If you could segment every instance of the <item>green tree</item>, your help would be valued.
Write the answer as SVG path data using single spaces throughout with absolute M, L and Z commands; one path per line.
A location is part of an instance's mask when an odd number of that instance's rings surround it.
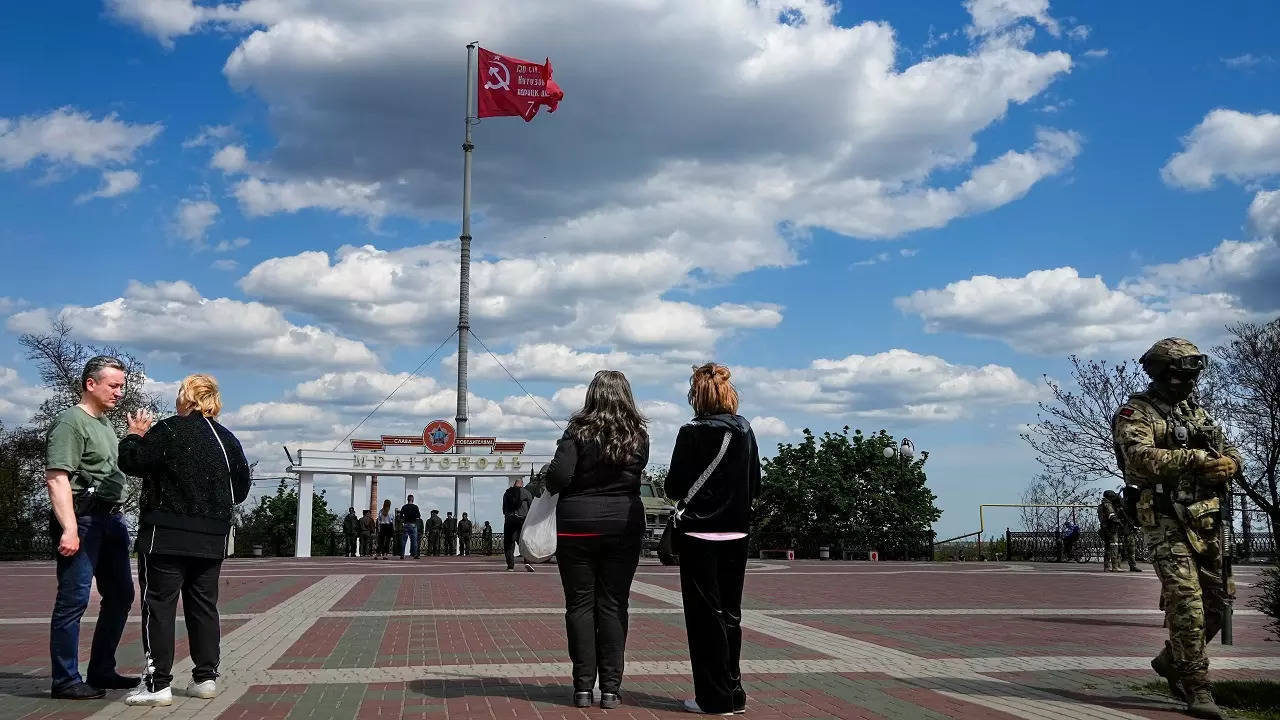
M 806 427 L 803 441 L 797 444 L 781 443 L 775 456 L 765 461 L 762 494 L 757 506 L 757 527 L 759 531 L 849 539 L 855 546 L 878 550 L 887 557 L 902 556 L 926 537 L 941 512 L 935 505 L 936 496 L 927 488 L 924 467 L 929 455 L 923 451 L 916 459 L 884 458 L 885 448 L 896 446 L 895 439 L 883 430 L 869 436 L 845 426 L 840 433 L 825 432 L 819 439 Z
M 250 546 L 259 544 L 276 556 L 293 555 L 297 525 L 298 489 L 287 482 L 287 478 L 281 478 L 274 495 L 264 495 L 251 510 L 239 513 L 238 545 Z M 339 518 L 329 509 L 324 491 L 313 492 L 312 503 L 312 556 L 328 555 L 330 551 L 330 535 L 337 531 Z

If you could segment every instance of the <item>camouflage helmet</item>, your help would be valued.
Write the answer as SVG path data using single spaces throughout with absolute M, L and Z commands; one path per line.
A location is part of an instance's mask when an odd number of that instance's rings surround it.
M 1182 338 L 1170 337 L 1157 342 L 1140 357 L 1139 362 L 1147 374 L 1153 379 L 1159 380 L 1169 369 L 1198 372 L 1204 370 L 1207 363 L 1207 357 L 1190 341 Z

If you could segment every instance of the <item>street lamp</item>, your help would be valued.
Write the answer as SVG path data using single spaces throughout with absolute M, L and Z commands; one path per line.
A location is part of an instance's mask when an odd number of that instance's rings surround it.
M 913 460 L 915 453 L 915 446 L 908 438 L 903 437 L 900 446 L 896 447 L 889 445 L 884 448 L 883 454 L 886 459 L 891 460 L 896 456 L 900 461 L 898 465 L 899 471 L 903 470 L 903 466 Z M 904 527 L 904 534 L 902 539 L 904 559 L 910 559 L 907 548 L 907 543 L 906 530 Z

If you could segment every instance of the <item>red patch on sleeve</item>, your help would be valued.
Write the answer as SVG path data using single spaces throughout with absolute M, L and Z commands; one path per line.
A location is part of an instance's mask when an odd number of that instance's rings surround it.
M 1129 417 L 1133 415 L 1134 411 L 1133 409 L 1128 407 L 1123 407 L 1119 412 L 1120 416 Z

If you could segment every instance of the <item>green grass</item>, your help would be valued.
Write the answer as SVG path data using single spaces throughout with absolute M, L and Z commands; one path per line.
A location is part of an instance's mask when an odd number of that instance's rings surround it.
M 1213 683 L 1212 690 L 1215 700 L 1222 708 L 1230 710 L 1235 716 L 1257 720 L 1280 720 L 1280 682 L 1270 681 L 1219 681 Z M 1148 694 L 1158 694 L 1168 697 L 1168 687 L 1165 681 L 1157 681 L 1134 686 L 1135 690 Z

